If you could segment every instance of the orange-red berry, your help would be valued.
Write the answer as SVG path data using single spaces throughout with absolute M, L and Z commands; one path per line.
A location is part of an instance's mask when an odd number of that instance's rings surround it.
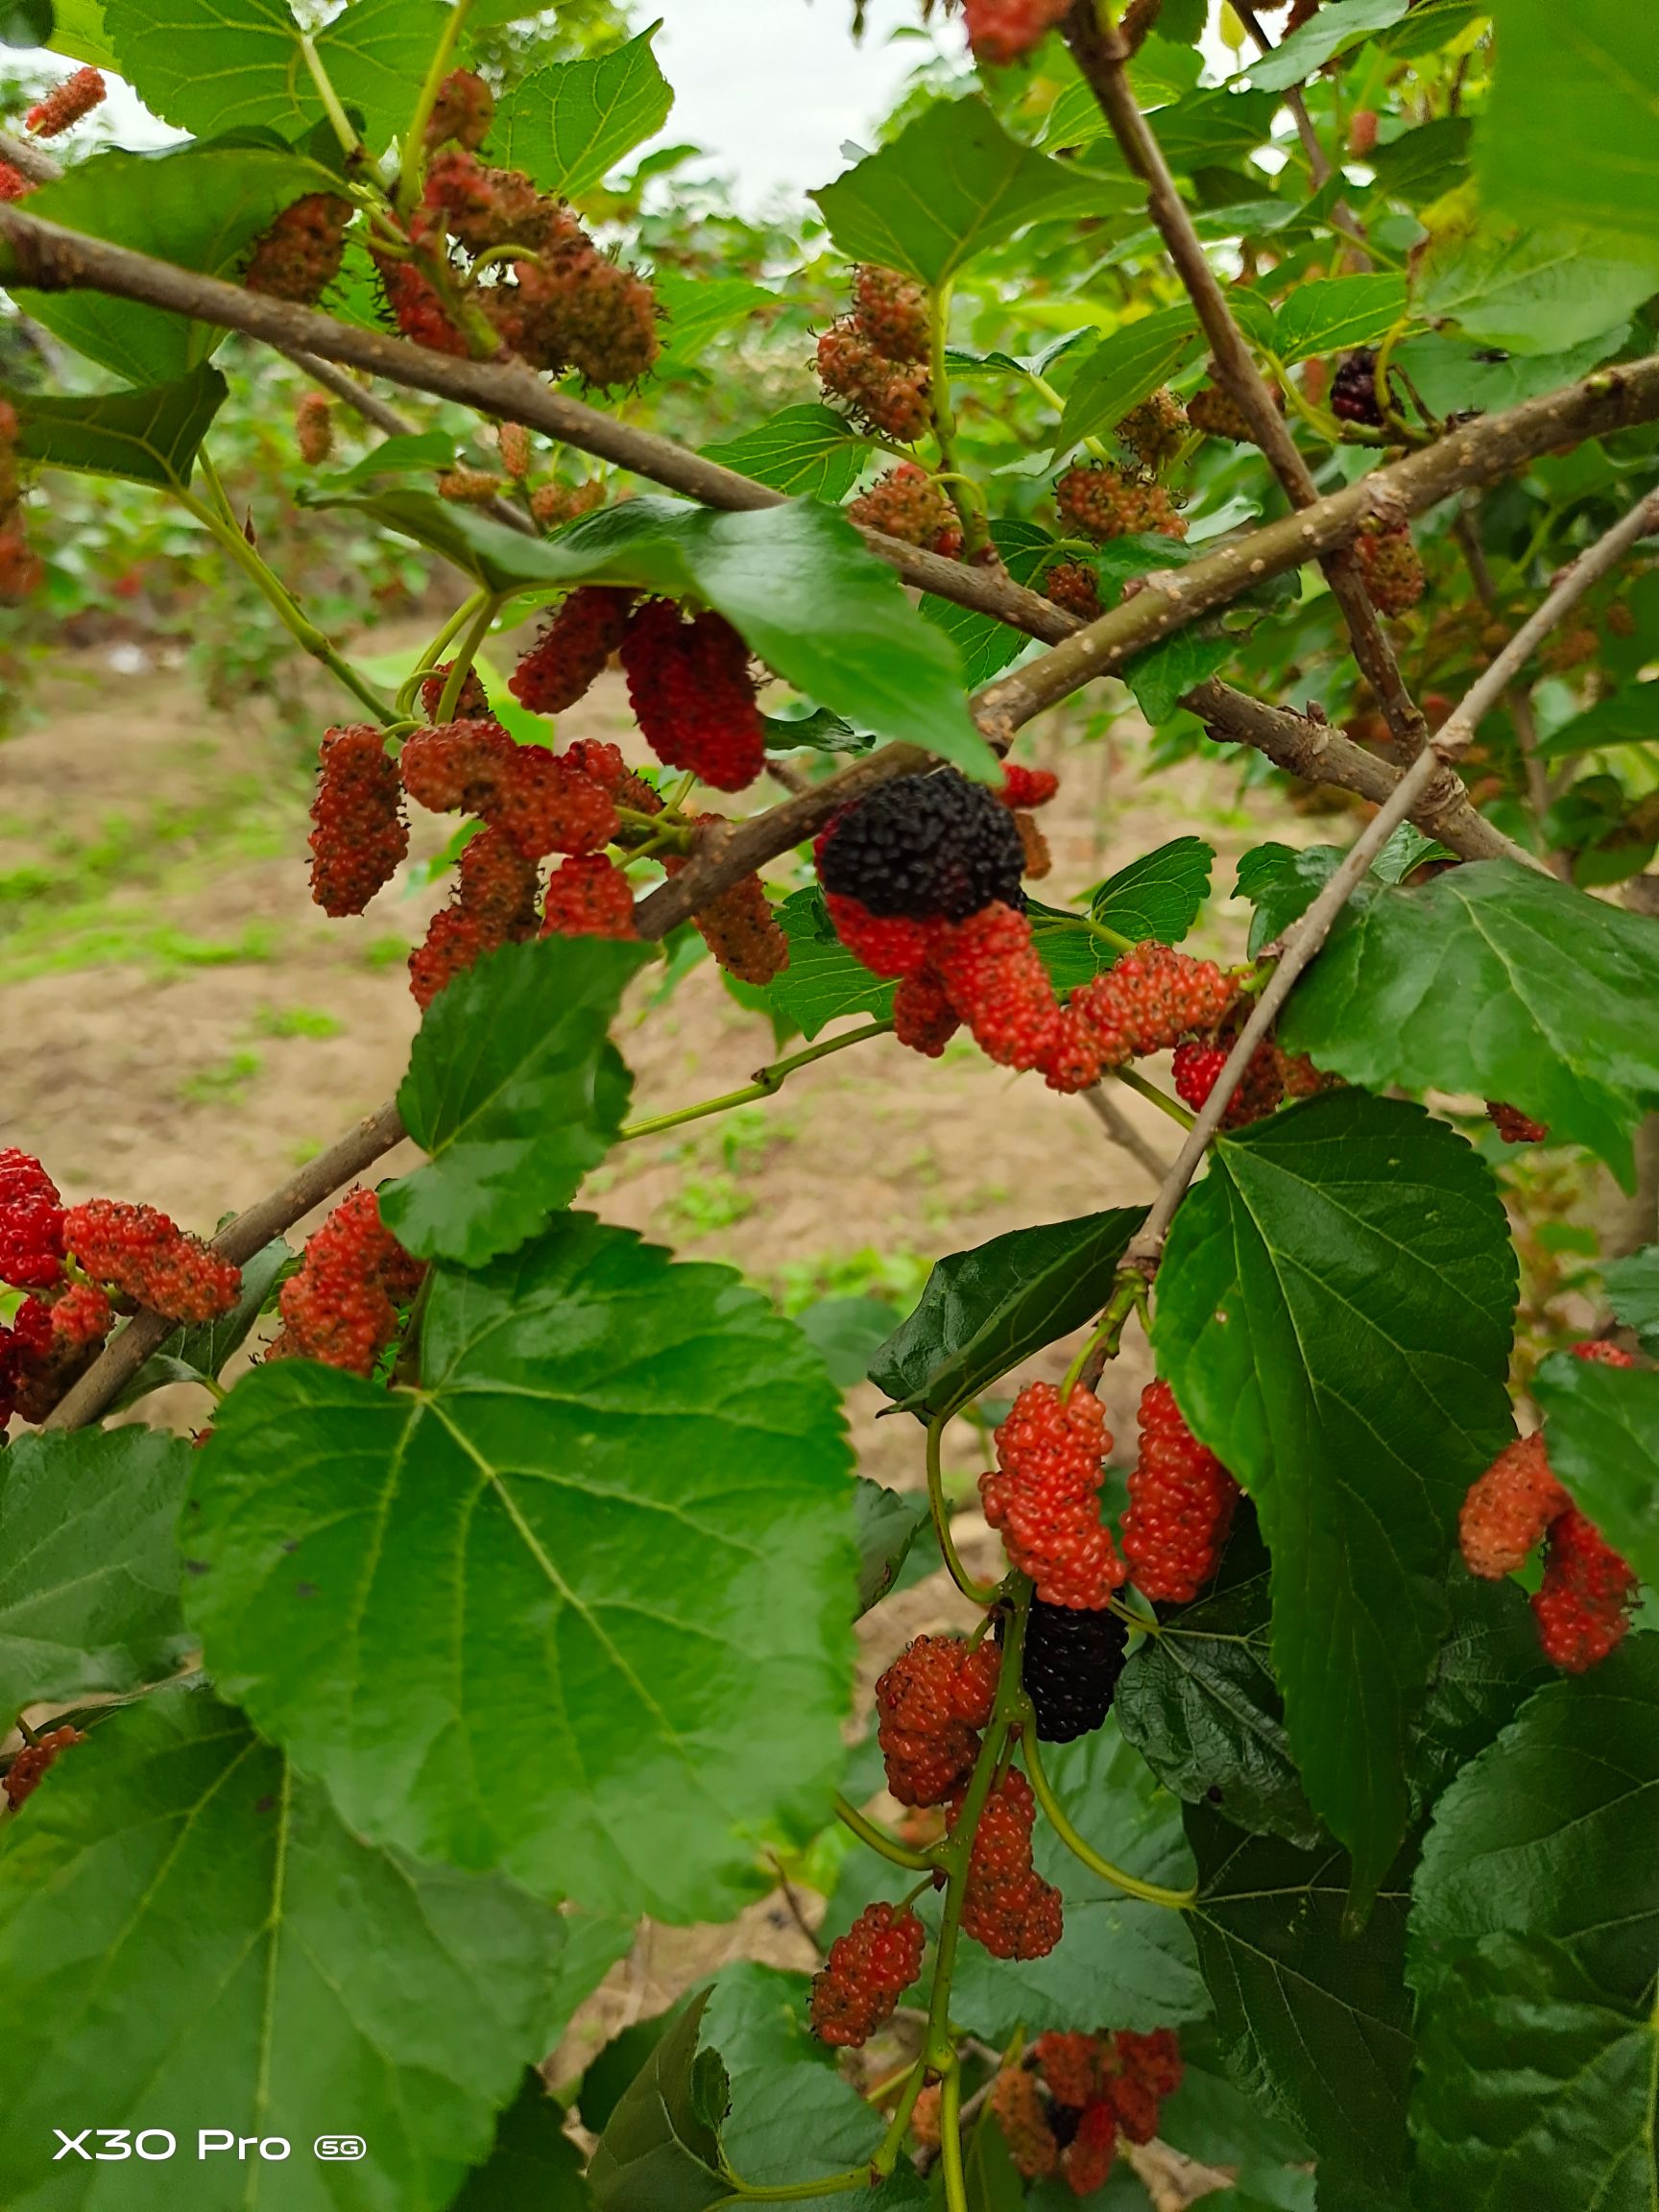
M 401 808 L 399 769 L 386 755 L 382 731 L 373 725 L 329 729 L 320 747 L 318 783 L 311 810 L 311 893 L 316 903 L 333 917 L 359 914 L 395 874 L 408 852 L 408 828 Z
M 1137 1587 L 1152 1599 L 1189 1602 L 1216 1571 L 1239 1492 L 1235 1479 L 1189 1429 L 1167 1382 L 1157 1379 L 1142 1391 L 1139 1412 L 1140 1445 L 1138 1463 L 1128 1478 L 1129 1504 L 1120 1526 L 1121 1550 Z

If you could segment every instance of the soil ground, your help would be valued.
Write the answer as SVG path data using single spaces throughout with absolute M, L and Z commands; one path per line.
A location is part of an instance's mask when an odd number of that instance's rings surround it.
M 415 865 L 358 920 L 329 923 L 308 901 L 304 845 L 311 765 L 306 747 L 248 714 L 210 711 L 184 676 L 155 667 L 111 671 L 107 653 L 66 657 L 41 696 L 41 719 L 0 748 L 0 1142 L 41 1154 L 70 1199 L 103 1193 L 151 1201 L 201 1232 L 272 1185 L 396 1090 L 417 1022 L 403 961 L 445 890 Z M 773 1101 L 620 1148 L 587 1187 L 596 1210 L 703 1258 L 731 1261 L 795 1309 L 815 1295 L 872 1292 L 905 1310 L 934 1258 L 1017 1227 L 1149 1196 L 1148 1169 L 1108 1138 L 1088 1106 L 996 1070 L 961 1040 L 933 1065 L 883 1039 L 800 1072 Z M 1223 891 L 1238 852 L 1271 834 L 1303 843 L 1319 832 L 1266 797 L 1238 798 L 1236 769 L 1221 757 L 1148 779 L 1140 772 L 1137 728 L 1119 724 L 1116 735 L 1085 746 L 1064 728 L 1039 729 L 1024 756 L 1063 769 L 1062 796 L 1044 817 L 1056 863 L 1044 894 L 1053 903 L 1169 837 L 1196 830 L 1216 846 Z M 707 961 L 654 1009 L 647 976 L 621 1038 L 636 1077 L 635 1113 L 646 1117 L 738 1087 L 775 1051 L 766 1021 L 737 1006 Z M 650 1928 L 577 2020 L 551 2071 L 567 2080 L 605 2038 L 733 1956 L 810 1966 L 814 1948 L 777 1896 L 722 1930 Z M 862 1471 L 900 1488 L 921 1483 L 919 1430 L 877 1419 L 878 1395 L 866 1383 L 848 1397 Z M 905 1636 L 961 1618 L 939 1575 L 886 1603 L 865 1625 L 867 1684 Z M 619 678 L 609 674 L 560 731 L 637 745 Z M 1149 1371 L 1143 1345 L 1132 1336 L 1104 1391 L 1112 1431 L 1132 1440 L 1134 1402 Z M 1194 944 L 1238 957 L 1247 910 L 1218 900 Z M 1147 1144 L 1167 1157 L 1177 1131 L 1144 1101 L 1121 1091 L 1115 1101 Z M 207 1407 L 188 1389 L 152 1398 L 144 1417 L 190 1426 Z M 415 650 L 414 631 L 378 629 L 368 645 L 375 654 Z M 966 1431 L 950 1469 L 968 1497 L 978 1455 Z M 448 827 L 418 824 L 414 863 L 430 860 Z M 988 1530 L 968 1520 L 965 1549 L 991 1564 Z M 1034 1369 L 1059 1377 L 1067 1353 L 1056 1347 Z

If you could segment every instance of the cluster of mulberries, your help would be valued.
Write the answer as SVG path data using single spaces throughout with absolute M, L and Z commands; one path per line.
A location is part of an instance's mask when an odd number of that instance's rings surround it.
M 1056 1947 L 1064 1931 L 1062 1893 L 1035 1872 L 1031 1858 L 1036 1801 L 1025 1776 L 1015 1768 L 999 1776 L 981 1812 L 974 1832 L 964 1888 L 962 1930 L 997 1958 L 1029 1960 L 1045 1957 Z M 965 1786 L 952 1803 L 952 1819 L 960 1818 Z
M 1627 1632 L 1638 1585 L 1634 1573 L 1574 1503 L 1551 1469 L 1543 1436 L 1539 1432 L 1509 1445 L 1468 1491 L 1460 1510 L 1459 1538 L 1464 1562 L 1474 1575 L 1494 1580 L 1518 1570 L 1540 1541 L 1544 1544 L 1544 1580 L 1530 1600 L 1545 1655 L 1562 1671 L 1580 1673 L 1607 1657 Z M 1611 1343 L 1593 1341 L 1572 1347 L 1580 1358 L 1620 1367 L 1635 1366 L 1632 1357 Z
M 247 290 L 304 306 L 313 306 L 339 273 L 344 253 L 346 229 L 353 212 L 350 202 L 336 195 L 310 194 L 290 204 L 254 242 L 241 281 Z
M 908 543 L 950 557 L 960 555 L 963 542 L 958 517 L 946 492 L 921 465 L 905 460 L 879 477 L 870 488 L 848 505 L 849 518 L 862 528 L 878 531 Z
M 107 99 L 107 84 L 98 69 L 88 66 L 81 68 L 48 93 L 43 100 L 29 108 L 24 118 L 26 129 L 37 138 L 52 138 L 62 133 Z
M 451 722 L 418 731 L 405 740 L 396 767 L 404 792 L 431 811 L 475 814 L 484 826 L 462 850 L 452 902 L 435 915 L 422 944 L 410 955 L 411 991 L 423 1009 L 452 978 L 492 950 L 544 932 L 633 935 L 632 905 L 625 880 L 603 854 L 618 829 L 613 786 L 627 775 L 613 746 L 571 748 L 560 755 L 537 744 L 517 745 L 489 714 L 481 691 L 470 701 L 463 688 L 462 703 L 475 710 Z M 555 870 L 543 912 L 538 917 L 539 862 L 555 854 L 588 862 L 576 878 Z
M 1281 1104 L 1309 1096 L 1332 1086 L 1337 1079 L 1318 1070 L 1306 1056 L 1288 1054 L 1270 1036 L 1258 1045 L 1230 1098 L 1221 1124 L 1229 1130 L 1244 1126 L 1276 1110 Z M 1194 1111 L 1203 1110 L 1231 1055 L 1233 1037 L 1226 1035 L 1218 1039 L 1190 1040 L 1175 1047 L 1171 1068 L 1177 1095 Z
M 1215 1574 L 1239 1492 L 1237 1482 L 1216 1457 L 1190 1431 L 1166 1382 L 1159 1379 L 1142 1390 L 1139 1410 L 1140 1448 L 1137 1465 L 1128 1478 L 1129 1503 L 1119 1531 L 1123 1553 L 1137 1587 L 1149 1599 L 1189 1602 Z
M 867 1906 L 845 1935 L 831 1944 L 825 1965 L 813 1978 L 808 2000 L 812 2031 L 822 2042 L 838 2047 L 859 2047 L 892 2017 L 902 1994 L 921 1974 L 926 1938 L 922 1923 L 912 1911 L 900 1911 L 884 1901 Z
M 282 1329 L 267 1354 L 267 1358 L 307 1358 L 367 1378 L 397 1331 L 397 1308 L 411 1300 L 425 1272 L 424 1262 L 412 1259 L 382 1223 L 375 1193 L 359 1189 L 343 1200 L 306 1242 L 301 1268 L 283 1284 L 278 1299 Z
M 1421 601 L 1427 585 L 1423 565 L 1407 522 L 1385 527 L 1373 518 L 1354 541 L 1354 549 L 1368 593 L 1379 612 L 1389 618 L 1405 615 Z
M 1046 2120 L 1057 2140 L 1067 2145 L 1059 2164 L 1075 2196 L 1088 2197 L 1102 2186 L 1112 2168 L 1118 2132 L 1137 2145 L 1151 2141 L 1157 2131 L 1161 2102 L 1180 2087 L 1183 2071 L 1178 2037 L 1167 2029 L 1142 2033 L 1125 2031 L 1094 2034 L 1047 2032 L 1037 2037 L 1030 2054 L 1050 2101 Z
M 597 479 L 590 479 L 577 486 L 567 486 L 556 480 L 549 480 L 536 487 L 531 495 L 531 513 L 539 527 L 545 531 L 552 531 L 605 503 L 604 485 Z
M 976 62 L 1006 66 L 1022 59 L 1068 12 L 1072 0 L 964 0 L 964 13 L 971 48 Z
M 1127 1575 L 1097 1507 L 1103 1458 L 1112 1446 L 1102 1408 L 1092 1391 L 1078 1387 L 1065 1399 L 1052 1384 L 1039 1382 L 1024 1386 L 995 1436 L 998 1468 L 981 1475 L 979 1486 L 987 1522 L 999 1532 L 1011 1565 L 1033 1580 L 1039 1601 L 1053 1606 L 1097 1612 Z
M 332 917 L 359 914 L 396 873 L 408 852 L 408 835 L 397 766 L 386 754 L 382 731 L 373 726 L 360 725 L 327 730 L 320 746 L 318 782 L 311 809 L 311 889 L 314 902 Z
M 816 370 L 826 394 L 844 401 L 854 418 L 878 435 L 907 445 L 924 435 L 930 425 L 930 376 L 926 367 L 930 337 L 930 310 L 925 289 L 896 272 L 867 264 L 855 272 L 853 314 L 838 319 L 817 341 Z
M 41 1734 L 24 1745 L 14 1756 L 4 1777 L 5 1792 L 11 1812 L 17 1811 L 37 1787 L 44 1775 L 66 1748 L 84 1741 L 84 1735 L 71 1726 L 65 1725 Z
M 1109 1607 L 1080 1608 L 1052 1604 L 1035 1598 L 1028 1610 L 1022 1665 L 1022 1683 L 1034 1710 L 1036 1735 L 1041 1742 L 1067 1743 L 1096 1730 L 1104 1721 L 1125 1662 L 1127 1625 Z
M 1152 533 L 1174 539 L 1185 538 L 1187 526 L 1165 487 L 1126 475 L 1108 462 L 1094 461 L 1071 465 L 1055 483 L 1055 501 L 1061 524 L 1067 534 L 1103 541 L 1127 535 Z
M 489 131 L 493 102 L 487 86 L 467 72 L 455 72 L 441 88 L 428 130 L 429 156 L 421 202 L 408 226 L 414 259 L 376 255 L 388 305 L 403 335 L 442 351 L 469 351 L 446 299 L 454 249 L 468 256 L 470 301 L 504 347 L 539 370 L 557 374 L 575 368 L 591 386 L 612 387 L 634 383 L 650 369 L 659 351 L 656 299 L 646 279 L 600 251 L 566 203 L 540 192 L 528 175 L 484 164 L 475 150 Z M 470 272 L 469 261 L 488 255 L 483 271 Z
M 1122 957 L 1108 973 L 1073 992 L 1066 1011 L 1065 1032 L 1046 1074 L 1050 1087 L 1065 1091 L 1088 1088 L 1103 1071 L 1178 1046 L 1184 1039 L 1213 1033 L 1238 996 L 1237 980 L 1214 965 L 1157 943 L 1147 943 Z
M 240 1294 L 240 1269 L 151 1206 L 96 1198 L 64 1212 L 63 1239 L 85 1275 L 131 1304 L 144 1307 L 180 1324 L 204 1324 L 231 1310 Z
M 878 1679 L 875 1695 L 878 1739 L 890 1792 L 902 1804 L 926 1808 L 946 1803 L 971 1771 L 979 1750 L 980 1732 L 991 1720 L 999 1673 L 1000 1651 L 988 1641 L 973 1647 L 954 1637 L 922 1636 L 907 1646 Z
M 462 465 L 441 471 L 436 478 L 436 487 L 440 496 L 451 503 L 477 506 L 485 506 L 501 494 L 504 479 L 488 471 Z
M 229 1310 L 240 1291 L 240 1270 L 151 1207 L 98 1198 L 68 1209 L 39 1161 L 15 1149 L 0 1152 L 0 1283 L 27 1292 L 10 1330 L 0 1329 L 0 1427 L 15 1409 L 31 1422 L 40 1422 L 96 1358 L 120 1310 L 143 1306 L 179 1324 L 205 1322 Z

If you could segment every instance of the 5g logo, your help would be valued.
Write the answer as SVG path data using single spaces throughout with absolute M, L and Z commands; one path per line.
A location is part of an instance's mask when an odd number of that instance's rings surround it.
M 366 2155 L 367 2146 L 363 2138 L 354 2135 L 325 2136 L 317 2137 L 313 2147 L 315 2156 L 321 2160 L 358 2160 Z

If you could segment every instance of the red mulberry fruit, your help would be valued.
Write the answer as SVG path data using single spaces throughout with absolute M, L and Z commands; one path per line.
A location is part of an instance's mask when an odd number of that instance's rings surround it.
M 1022 1070 L 1043 1067 L 1059 1034 L 1060 1013 L 1025 915 L 997 902 L 946 932 L 935 954 L 935 965 L 948 995 L 988 1057 L 999 1065 Z
M 152 1207 L 105 1199 L 94 1199 L 65 1212 L 64 1238 L 87 1275 L 174 1322 L 203 1324 L 231 1310 L 241 1290 L 240 1269 Z
M 1530 1600 L 1545 1655 L 1557 1667 L 1572 1673 L 1582 1672 L 1605 1659 L 1627 1632 L 1639 1585 L 1630 1568 L 1579 1511 L 1570 1504 L 1551 1524 L 1546 1541 L 1543 1584 Z
M 844 401 L 855 420 L 876 434 L 901 445 L 910 445 L 926 433 L 931 423 L 929 373 L 925 363 L 899 363 L 883 355 L 853 324 L 842 320 L 822 334 L 817 345 L 816 369 L 826 393 Z
M 854 319 L 857 328 L 877 351 L 890 361 L 914 364 L 926 361 L 930 349 L 930 320 L 927 294 L 923 286 L 891 269 L 867 263 L 856 269 L 854 281 Z
M 399 330 L 406 339 L 438 352 L 463 358 L 469 352 L 467 341 L 452 324 L 438 292 L 427 277 L 411 263 L 375 257 L 375 264 L 388 305 Z
M 1140 1450 L 1138 1463 L 1128 1479 L 1129 1504 L 1121 1525 L 1121 1548 L 1137 1588 L 1153 1599 L 1187 1602 L 1214 1575 L 1238 1497 L 1238 1485 L 1220 1462 L 1190 1431 L 1168 1384 L 1161 1380 L 1145 1386 L 1140 1404 Z
M 1117 2117 L 1112 2105 L 1103 2099 L 1093 2102 L 1085 2108 L 1073 2138 L 1063 2154 L 1062 2171 L 1074 2196 L 1088 2198 L 1103 2187 L 1112 2171 L 1116 2155 Z
M 494 95 L 488 84 L 472 70 L 457 69 L 445 79 L 438 91 L 426 127 L 425 143 L 432 150 L 453 141 L 474 152 L 488 135 L 495 108 Z
M 1157 389 L 1115 425 L 1115 437 L 1134 454 L 1142 469 L 1159 470 L 1178 455 L 1189 432 L 1189 421 L 1183 407 L 1167 388 Z
M 932 955 L 946 926 L 938 922 L 915 921 L 902 916 L 877 917 L 858 901 L 828 891 L 825 902 L 839 942 L 875 974 L 884 977 L 920 975 L 930 968 Z
M 979 1747 L 979 1733 L 991 1719 L 1001 1657 L 997 1646 L 985 1642 L 974 1647 L 955 1638 L 924 1637 L 914 1640 L 886 1670 L 875 1688 L 878 1743 L 883 1755 L 889 1791 L 902 1805 L 932 1806 L 945 1803 L 972 1767 Z
M 319 390 L 304 394 L 297 406 L 295 422 L 297 442 L 301 458 L 308 466 L 318 467 L 328 461 L 333 449 L 333 418 L 328 397 Z
M 998 795 L 1002 805 L 1012 810 L 1019 811 L 1037 808 L 1048 803 L 1057 794 L 1059 780 L 1052 772 L 1013 763 L 1004 763 L 1002 788 Z
M 1512 1442 L 1470 1488 L 1460 1508 L 1459 1540 L 1463 1559 L 1472 1575 L 1494 1580 L 1518 1570 L 1556 1519 L 1569 1508 L 1571 1500 L 1549 1467 L 1542 1432 Z
M 108 88 L 104 78 L 97 68 L 86 66 L 76 71 L 26 112 L 25 127 L 37 138 L 57 137 L 106 100 Z
M 760 878 L 750 874 L 698 910 L 691 918 L 721 970 L 759 989 L 773 981 L 789 964 L 788 939 L 777 921 Z
M 739 634 L 718 614 L 708 611 L 685 623 L 672 601 L 655 600 L 638 609 L 630 621 L 620 648 L 631 702 L 642 734 L 658 757 L 670 767 L 687 769 L 715 789 L 736 792 L 754 781 L 764 765 L 764 728 L 748 665 L 750 652 Z
M 7 1391 L 27 1422 L 42 1422 L 60 1399 L 97 1358 L 115 1317 L 109 1298 L 97 1284 L 72 1284 L 47 1302 L 32 1295 L 18 1310 L 14 1333 L 7 1345 Z
M 964 12 L 971 48 L 976 62 L 1006 66 L 1022 59 L 1068 12 L 1072 0 L 964 0 Z
M 460 721 L 491 719 L 490 706 L 482 680 L 475 668 L 469 668 L 462 682 L 455 705 L 453 719 Z M 422 710 L 429 724 L 436 723 L 453 663 L 444 662 L 439 664 L 421 683 L 420 695 Z
M 962 539 L 957 514 L 946 493 L 918 463 L 901 462 L 847 506 L 848 518 L 861 528 L 878 531 L 905 542 L 953 557 L 961 552 Z
M 636 937 L 633 896 L 626 877 L 602 853 L 567 859 L 552 873 L 543 898 L 542 935 L 595 935 L 622 939 Z
M 1547 1142 L 1550 1134 L 1548 1126 L 1527 1117 L 1513 1106 L 1501 1101 L 1487 1101 L 1486 1113 L 1502 1140 L 1508 1144 L 1533 1144 Z
M 512 774 L 517 749 L 506 732 L 491 719 L 479 718 L 458 720 L 413 733 L 404 742 L 397 765 L 404 788 L 418 803 L 435 812 L 461 811 L 487 815 L 495 805 Z
M 812 2029 L 821 2041 L 838 2047 L 859 2047 L 893 2016 L 902 1993 L 920 1977 L 926 1941 L 922 1923 L 912 1911 L 897 1912 L 892 1905 L 881 1901 L 865 1908 L 849 1931 L 831 1945 L 826 1964 L 812 1980 L 809 2002 Z
M 1194 1113 L 1202 1110 L 1230 1057 L 1229 1047 L 1189 1041 L 1177 1046 L 1173 1056 L 1172 1071 L 1177 1094 Z
M 1047 2032 L 1038 2037 L 1031 2051 L 1055 2104 L 1080 2112 L 1097 2094 L 1099 2079 L 1099 2056 L 1096 2038 L 1086 2033 Z
M 36 187 L 10 163 L 0 161 L 0 203 L 16 203 L 25 199 Z
M 1077 1387 L 1066 1401 L 1051 1384 L 1037 1382 L 1022 1389 L 996 1436 L 998 1471 L 981 1476 L 980 1488 L 987 1521 L 1000 1532 L 1011 1565 L 1031 1577 L 1045 1604 L 1099 1610 L 1127 1574 L 1099 1517 L 1096 1497 L 1102 1479 L 1102 1460 L 1111 1444 L 1102 1408 L 1093 1393 Z
M 1109 973 L 1072 994 L 1070 1006 L 1095 1032 L 1102 1066 L 1113 1067 L 1173 1047 L 1189 1035 L 1207 1035 L 1214 1030 L 1236 1000 L 1238 983 L 1209 961 L 1199 961 L 1163 945 L 1147 944 L 1123 956 Z
M 1004 1773 L 989 1796 L 976 1826 L 964 1890 L 962 1929 L 997 1958 L 1029 1960 L 1045 1957 L 1056 1947 L 1064 1929 L 1062 1894 L 1035 1873 L 1031 1862 L 1031 1839 L 1035 1808 L 1030 1785 L 1017 1769 Z
M 23 1289 L 48 1288 L 59 1280 L 63 1255 L 63 1211 L 57 1187 L 37 1160 L 14 1148 L 0 1150 L 0 1282 Z
M 1175 2094 L 1182 2084 L 1184 2070 L 1178 2035 L 1174 2030 L 1164 2028 L 1145 2032 L 1118 2030 L 1114 2038 L 1114 2053 L 1120 2072 L 1139 2080 L 1160 2100 Z
M 929 1058 L 938 1059 L 960 1025 L 960 1019 L 935 971 L 926 966 L 902 977 L 894 998 L 893 1013 L 895 1034 L 902 1045 Z
M 1036 2079 L 1022 2067 L 1005 2067 L 997 2077 L 988 2099 L 989 2108 L 997 2122 L 1018 2172 L 1029 2180 L 1054 2174 L 1059 2168 L 1059 2147 L 1050 2128 Z
M 399 768 L 386 756 L 382 732 L 371 725 L 328 730 L 320 749 L 318 784 L 311 810 L 311 889 L 314 902 L 332 917 L 359 914 L 393 877 L 408 852 L 408 828 L 401 809 Z
M 1061 525 L 1068 535 L 1104 541 L 1126 535 L 1154 533 L 1175 539 L 1185 538 L 1187 526 L 1164 487 L 1128 478 L 1107 462 L 1075 463 L 1056 481 L 1055 499 Z
M 328 194 L 311 194 L 292 204 L 255 242 L 242 283 L 248 291 L 306 306 L 313 305 L 339 273 L 345 251 L 345 230 L 353 211 L 349 201 Z
M 270 1357 L 306 1357 L 364 1377 L 372 1374 L 378 1356 L 397 1333 L 396 1304 L 411 1299 L 425 1272 L 423 1263 L 411 1258 L 382 1223 L 375 1193 L 360 1190 L 349 1194 L 306 1242 L 301 1267 L 283 1286 L 278 1297 L 284 1334 Z
M 517 748 L 491 811 L 491 820 L 508 833 L 527 856 L 534 859 L 552 854 L 581 854 L 597 851 L 612 841 L 619 826 L 611 793 L 569 762 L 542 746 L 532 744 Z
M 1103 611 L 1099 595 L 1099 582 L 1094 569 L 1082 561 L 1067 560 L 1050 568 L 1043 578 L 1041 588 L 1045 595 L 1056 605 L 1076 615 L 1085 623 L 1098 619 Z
M 1575 1344 L 1569 1348 L 1573 1356 L 1586 1362 L 1608 1365 L 1620 1369 L 1633 1369 L 1637 1364 L 1633 1356 L 1623 1348 L 1606 1339 L 1590 1339 Z
M 5 1791 L 11 1811 L 16 1812 L 34 1791 L 45 1774 L 65 1749 L 85 1740 L 84 1733 L 65 1725 L 38 1736 L 33 1743 L 25 1744 L 15 1755 L 5 1776 Z
M 1371 528 L 1361 532 L 1354 543 L 1354 549 L 1366 589 L 1379 613 L 1392 618 L 1405 615 L 1422 600 L 1426 587 L 1425 571 L 1407 525 L 1403 523 L 1393 529 Z
M 553 715 L 565 710 L 584 696 L 622 642 L 636 594 L 620 589 L 593 586 L 573 589 L 542 630 L 534 646 L 523 656 L 508 684 L 513 696 L 530 711 Z

